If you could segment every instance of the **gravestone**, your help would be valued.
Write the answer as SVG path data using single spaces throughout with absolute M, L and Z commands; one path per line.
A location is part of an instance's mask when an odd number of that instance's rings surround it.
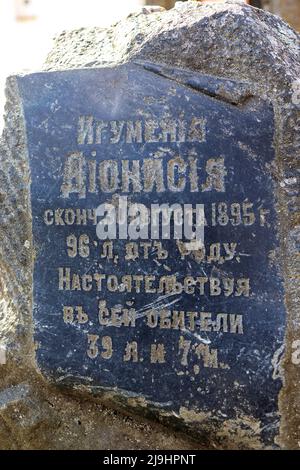
M 33 393 L 42 409 L 48 394 L 60 396 L 60 404 L 51 412 L 54 417 L 73 395 L 81 404 L 101 401 L 121 410 L 155 418 L 175 428 L 187 430 L 207 446 L 254 448 L 297 447 L 299 416 L 298 390 L 300 326 L 297 318 L 299 266 L 298 183 L 296 161 L 298 146 L 296 128 L 299 117 L 299 37 L 277 18 L 236 1 L 206 5 L 178 2 L 172 11 L 135 14 L 106 31 L 93 29 L 61 34 L 42 71 L 8 78 L 7 126 L 2 142 L 2 235 L 3 309 L 2 344 L 6 352 L 6 384 L 23 384 L 14 400 L 20 402 Z M 204 240 L 188 243 L 169 234 L 151 232 L 152 205 L 204 210 Z M 117 216 L 116 232 L 110 230 L 108 238 L 98 236 L 109 209 Z M 149 211 L 146 226 L 134 222 L 142 204 Z M 121 228 L 119 216 L 121 204 L 129 218 Z M 90 427 L 96 430 L 100 423 L 93 417 Z M 53 436 L 47 445 L 57 446 Z

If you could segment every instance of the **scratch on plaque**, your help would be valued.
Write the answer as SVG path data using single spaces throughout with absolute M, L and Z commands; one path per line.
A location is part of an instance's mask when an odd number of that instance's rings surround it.
M 253 97 L 253 95 L 250 90 L 250 85 L 246 82 L 238 82 L 231 80 L 226 80 L 213 76 L 196 73 L 192 71 L 173 67 L 168 67 L 157 64 L 144 61 L 135 61 L 135 64 L 141 66 L 146 70 L 153 73 L 170 80 L 174 81 L 180 85 L 184 86 L 193 90 L 198 91 L 210 97 L 234 106 L 243 105 L 249 99 Z

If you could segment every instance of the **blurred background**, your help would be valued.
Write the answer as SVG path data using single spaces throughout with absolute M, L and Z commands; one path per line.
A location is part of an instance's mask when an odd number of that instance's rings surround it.
M 4 96 L 4 82 L 7 75 L 24 70 L 38 69 L 50 49 L 53 36 L 65 29 L 79 28 L 86 26 L 98 26 L 103 27 L 108 26 L 123 17 L 145 5 L 159 5 L 168 9 L 174 6 L 176 0 L 34 0 L 0 0 L 0 130 L 1 132 Z M 276 14 L 280 16 L 293 26 L 296 30 L 300 31 L 300 0 L 248 0 L 248 3 Z

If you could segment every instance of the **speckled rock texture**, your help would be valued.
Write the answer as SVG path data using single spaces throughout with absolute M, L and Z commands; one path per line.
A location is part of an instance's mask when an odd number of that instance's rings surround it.
M 244 81 L 254 93 L 272 101 L 275 112 L 276 137 L 275 142 L 276 164 L 272 170 L 277 183 L 277 211 L 279 216 L 281 245 L 280 261 L 285 279 L 285 301 L 287 316 L 285 353 L 277 368 L 284 384 L 279 399 L 280 427 L 276 440 L 277 447 L 295 449 L 300 447 L 300 299 L 299 295 L 300 267 L 299 157 L 300 149 L 299 131 L 300 127 L 299 36 L 277 17 L 235 1 L 205 5 L 191 1 L 178 3 L 171 11 L 145 9 L 131 15 L 108 29 L 91 28 L 62 33 L 58 38 L 42 69 L 48 71 L 112 65 L 141 60 L 179 67 L 223 78 Z M 27 158 L 24 122 L 15 79 L 11 77 L 7 81 L 6 125 L 0 145 L 0 422 L 0 449 L 153 449 L 248 448 L 255 449 L 263 447 L 256 422 L 227 422 L 222 429 L 215 429 L 199 416 L 185 416 L 186 422 L 197 419 L 201 436 L 179 434 L 170 427 L 130 415 L 128 408 L 116 407 L 115 401 L 105 396 L 100 400 L 83 393 L 61 389 L 47 383 L 35 366 L 35 346 L 33 342 L 32 305 L 32 283 L 33 261 L 30 197 L 30 177 Z M 116 411 L 105 407 L 115 405 Z M 165 424 L 164 416 L 159 419 Z

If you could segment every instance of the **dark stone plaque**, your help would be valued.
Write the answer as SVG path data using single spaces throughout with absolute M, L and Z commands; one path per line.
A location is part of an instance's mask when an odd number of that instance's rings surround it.
M 249 416 L 262 423 L 264 441 L 269 442 L 276 429 L 278 395 L 281 385 L 278 365 L 283 343 L 285 315 L 282 283 L 277 264 L 278 245 L 275 188 L 272 176 L 274 127 L 272 106 L 258 97 L 247 96 L 246 85 L 178 70 L 165 71 L 150 64 L 131 64 L 118 67 L 32 74 L 17 78 L 24 108 L 31 175 L 31 198 L 35 247 L 34 292 L 34 315 L 37 363 L 44 375 L 59 384 L 70 386 L 85 385 L 92 391 L 113 390 L 126 397 L 139 397 L 147 406 L 182 418 L 198 412 L 222 421 Z M 98 220 L 96 209 L 102 203 L 116 204 L 119 196 L 128 196 L 128 204 L 203 204 L 205 213 L 204 248 L 187 250 L 183 242 L 172 239 L 130 239 L 100 240 L 96 232 Z

